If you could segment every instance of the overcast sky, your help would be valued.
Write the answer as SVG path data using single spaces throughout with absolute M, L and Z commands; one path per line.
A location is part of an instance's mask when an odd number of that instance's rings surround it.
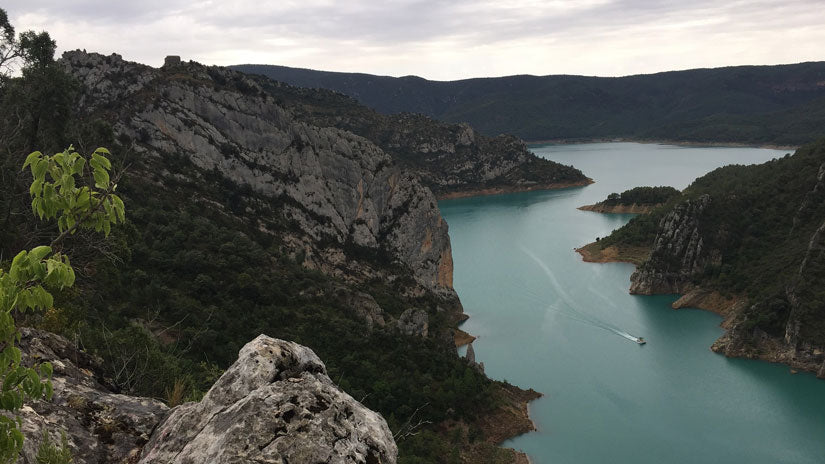
M 439 80 L 519 74 L 576 74 L 613 76 L 692 68 L 747 64 L 773 64 L 825 60 L 825 0 L 764 0 L 742 1 L 708 0 L 477 0 L 344 0 L 227 0 L 219 1 L 149 0 L 130 2 L 115 0 L 12 0 L 3 4 L 17 30 L 46 30 L 57 40 L 59 51 L 79 48 L 106 54 L 118 53 L 128 59 L 158 67 L 169 53 L 208 64 L 264 63 L 327 70 L 400 76 L 412 74 Z

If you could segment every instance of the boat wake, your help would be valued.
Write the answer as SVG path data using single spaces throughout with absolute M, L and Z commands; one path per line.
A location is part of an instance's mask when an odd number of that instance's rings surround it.
M 571 298 L 560 284 L 552 270 L 537 256 L 522 245 L 521 250 L 535 262 L 544 272 L 564 307 L 561 308 L 554 304 L 547 305 L 546 309 L 550 310 L 560 315 L 594 327 L 602 329 L 636 343 L 642 344 L 646 343 L 643 338 L 632 335 L 618 327 L 601 320 L 592 315 L 578 309 L 575 301 Z M 510 282 L 516 287 L 520 287 L 524 295 L 540 304 L 547 304 L 546 299 L 523 286 L 518 285 L 514 282 Z

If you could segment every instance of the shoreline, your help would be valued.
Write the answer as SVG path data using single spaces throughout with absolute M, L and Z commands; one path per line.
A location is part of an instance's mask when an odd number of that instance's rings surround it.
M 534 191 L 553 190 L 575 187 L 581 187 L 596 183 L 592 178 L 585 178 L 584 180 L 573 182 L 564 182 L 544 184 L 534 184 L 527 186 L 521 186 L 493 187 L 481 189 L 475 189 L 451 192 L 443 193 L 436 195 L 437 201 L 482 196 L 487 196 L 514 193 L 518 193 Z
M 751 148 L 756 148 L 795 151 L 800 146 L 771 144 L 761 144 L 730 142 L 703 142 L 660 139 L 640 139 L 624 137 L 619 137 L 615 138 L 570 139 L 553 139 L 529 141 L 525 141 L 529 148 L 530 146 L 555 144 L 560 145 L 571 145 L 597 143 L 619 143 L 624 142 L 646 144 L 652 144 L 682 146 L 688 147 Z
M 583 261 L 587 262 L 596 263 L 623 262 L 638 265 L 645 260 L 650 251 L 648 247 L 626 247 L 622 248 L 615 246 L 610 246 L 604 249 L 600 249 L 597 242 L 593 242 L 577 248 L 573 248 L 575 252 L 581 255 Z
M 748 304 L 747 298 L 740 296 L 725 296 L 717 291 L 705 289 L 694 285 L 690 285 L 679 293 L 679 298 L 670 305 L 673 310 L 692 308 L 711 312 L 720 316 L 723 320 L 718 325 L 726 331 L 709 346 L 711 351 L 728 357 L 750 359 L 772 363 L 779 363 L 789 368 L 791 374 L 801 371 L 811 373 L 821 379 L 825 379 L 825 363 L 821 364 L 803 358 L 807 353 L 798 351 L 796 346 L 786 343 L 784 339 L 769 336 L 765 333 L 757 340 L 735 338 L 737 328 L 734 322 L 742 307 Z M 596 250 L 598 244 L 594 242 L 576 249 L 583 261 L 596 263 L 623 262 L 639 265 L 638 256 L 634 251 L 622 250 L 615 247 L 608 247 L 604 250 Z M 603 253 L 612 248 L 616 248 L 615 252 Z M 816 348 L 811 347 L 812 354 L 816 355 Z
M 468 345 L 474 342 L 478 337 L 472 335 L 466 332 L 459 328 L 456 328 L 453 336 L 454 340 L 455 347 L 458 348 Z

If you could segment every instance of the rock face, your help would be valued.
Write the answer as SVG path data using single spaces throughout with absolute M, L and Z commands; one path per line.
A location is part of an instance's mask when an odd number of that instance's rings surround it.
M 240 350 L 238 361 L 229 368 L 199 403 L 189 403 L 175 408 L 158 428 L 144 449 L 140 460 L 141 464 L 250 463 L 396 463 L 397 450 L 392 435 L 384 419 L 337 389 L 326 374 L 325 366 L 310 349 L 290 342 L 274 339 L 261 335 Z
M 44 331 L 22 328 L 20 346 L 25 364 L 49 361 L 54 367 L 52 402 L 39 401 L 24 407 L 20 414 L 26 439 L 19 464 L 33 463 L 44 431 L 58 444 L 64 430 L 76 463 L 82 463 L 255 463 L 396 463 L 397 450 L 393 437 L 383 418 L 338 389 L 327 376 L 325 366 L 309 348 L 261 335 L 241 349 L 238 361 L 231 366 L 199 403 L 189 403 L 170 410 L 158 400 L 113 393 L 95 373 L 100 370 L 99 361 L 77 348 L 65 338 Z
M 795 368 L 825 376 L 825 332 L 822 282 L 825 276 L 825 145 L 821 142 L 798 149 L 794 155 L 753 166 L 731 166 L 722 168 L 696 180 L 683 194 L 686 199 L 666 212 L 659 223 L 649 256 L 631 276 L 631 293 L 647 294 L 684 293 L 672 307 L 699 307 L 719 313 L 725 318 L 722 326 L 728 331 L 711 346 L 714 351 L 730 356 L 753 358 L 785 363 Z
M 54 367 L 53 384 L 55 393 L 51 402 L 39 401 L 24 407 L 20 414 L 23 420 L 23 430 L 25 437 L 23 457 L 17 462 L 24 463 L 36 463 L 35 458 L 44 430 L 48 432 L 53 442 L 60 443 L 60 433 L 65 430 L 74 458 L 75 463 L 135 463 L 141 449 L 149 440 L 152 431 L 168 410 L 164 404 L 154 399 L 129 396 L 115 393 L 105 386 L 105 381 L 94 373 L 99 370 L 99 361 L 78 349 L 65 338 L 46 332 L 22 327 L 20 347 L 24 355 L 23 362 L 29 365 L 34 362 L 51 362 Z
M 429 320 L 426 312 L 422 310 L 417 310 L 413 308 L 409 308 L 402 313 L 397 322 L 398 328 L 403 334 L 424 337 L 428 336 Z
M 111 114 L 115 132 L 119 138 L 135 141 L 134 149 L 138 156 L 161 161 L 159 167 L 182 155 L 204 172 L 217 173 L 230 181 L 284 203 L 281 214 L 299 227 L 306 238 L 301 244 L 316 267 L 345 276 L 357 276 L 362 269 L 350 265 L 346 259 L 332 259 L 328 250 L 313 249 L 310 243 L 331 242 L 342 248 L 350 246 L 385 251 L 412 270 L 419 284 L 432 291 L 453 297 L 448 229 L 440 215 L 434 195 L 419 182 L 416 176 L 397 167 L 389 155 L 367 139 L 333 127 L 318 127 L 299 120 L 254 80 L 240 73 L 190 62 L 167 68 L 157 69 L 125 61 L 118 55 L 105 56 L 76 51 L 65 53 L 62 59 L 67 70 L 82 83 L 81 105 L 86 112 Z
M 700 227 L 701 215 L 712 199 L 707 195 L 703 195 L 693 200 L 687 200 L 670 211 L 661 221 L 649 258 L 632 274 L 630 292 L 636 294 L 653 294 L 684 293 L 688 287 L 694 274 L 702 271 L 707 263 L 719 258 L 715 254 L 708 252 L 704 247 L 704 241 Z
M 577 169 L 538 157 L 528 150 L 524 142 L 513 136 L 501 135 L 490 137 L 478 133 L 466 123 L 446 124 L 419 114 L 404 113 L 384 115 L 362 106 L 352 99 L 341 94 L 314 88 L 310 90 L 291 87 L 268 80 L 259 80 L 267 89 L 280 99 L 300 118 L 320 127 L 334 127 L 355 133 L 373 142 L 389 155 L 401 166 L 417 174 L 424 184 L 440 198 L 476 194 L 556 188 L 575 185 L 586 185 L 592 181 Z

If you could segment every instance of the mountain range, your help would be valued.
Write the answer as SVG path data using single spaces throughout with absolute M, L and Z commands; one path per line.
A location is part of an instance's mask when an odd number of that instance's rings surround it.
M 433 81 L 414 76 L 391 77 L 357 73 L 339 73 L 270 65 L 248 64 L 233 66 L 236 70 L 262 75 L 300 87 L 330 89 L 350 96 L 383 113 L 418 113 L 449 122 L 466 122 L 487 135 L 509 133 L 530 141 L 581 141 L 599 139 L 663 140 L 703 143 L 735 143 L 761 145 L 797 146 L 825 135 L 825 62 L 807 62 L 798 64 L 767 66 L 741 66 L 668 72 L 620 77 L 597 77 L 566 75 L 533 76 L 527 75 L 447 81 Z

